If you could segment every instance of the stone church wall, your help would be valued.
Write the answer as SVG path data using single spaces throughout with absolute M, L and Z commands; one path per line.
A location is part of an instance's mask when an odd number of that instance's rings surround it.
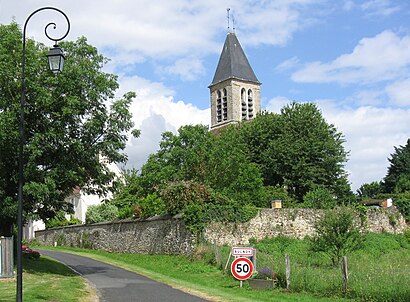
M 172 218 L 156 218 L 145 220 L 131 220 L 89 225 L 73 226 L 36 232 L 36 240 L 47 245 L 62 245 L 98 249 L 115 252 L 158 254 L 182 254 L 187 255 L 193 252 L 195 244 L 195 237 L 187 230 L 183 221 L 180 217 L 176 216 Z M 220 245 L 225 244 L 232 246 L 249 244 L 249 238 L 260 239 L 282 235 L 297 238 L 314 235 L 313 223 L 323 215 L 323 211 L 310 209 L 262 209 L 256 217 L 245 223 L 212 223 L 205 229 L 204 238 L 210 242 L 215 242 Z M 362 226 L 362 232 L 376 232 L 401 233 L 408 227 L 403 217 L 395 210 L 370 209 L 367 213 L 367 217 L 363 219 L 357 218 L 357 224 Z

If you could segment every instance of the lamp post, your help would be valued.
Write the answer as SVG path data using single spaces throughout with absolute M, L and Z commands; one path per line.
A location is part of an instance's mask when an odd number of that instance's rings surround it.
M 47 55 L 49 61 L 49 65 L 52 72 L 55 73 L 61 72 L 64 64 L 64 56 L 60 47 L 58 47 L 57 42 L 65 38 L 68 34 L 70 30 L 70 23 L 68 18 L 65 13 L 58 9 L 53 7 L 42 7 L 31 13 L 24 23 L 23 34 L 22 64 L 21 85 L 21 99 L 20 108 L 19 131 L 20 138 L 19 151 L 19 169 L 18 192 L 18 211 L 17 222 L 18 226 L 17 245 L 17 276 L 16 299 L 17 302 L 22 302 L 22 243 L 23 225 L 22 221 L 23 211 L 23 196 L 24 174 L 24 146 L 25 142 L 24 125 L 25 90 L 25 72 L 26 50 L 26 30 L 28 22 L 32 16 L 41 11 L 46 10 L 51 10 L 59 12 L 65 17 L 68 26 L 65 34 L 58 38 L 53 38 L 48 34 L 48 30 L 51 25 L 56 30 L 56 23 L 52 22 L 47 24 L 44 31 L 47 38 L 54 41 L 54 46 Z

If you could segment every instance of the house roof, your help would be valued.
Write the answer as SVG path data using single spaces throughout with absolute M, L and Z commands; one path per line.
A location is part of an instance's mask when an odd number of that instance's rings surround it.
M 215 85 L 215 84 L 228 79 L 233 78 L 241 80 L 248 81 L 260 84 L 248 61 L 248 60 L 237 38 L 235 33 L 230 32 L 227 36 L 225 41 L 214 77 L 210 86 Z

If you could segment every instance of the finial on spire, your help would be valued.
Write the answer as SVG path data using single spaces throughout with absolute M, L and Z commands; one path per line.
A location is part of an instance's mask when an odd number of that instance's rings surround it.
M 227 8 L 227 15 L 228 29 L 228 34 L 230 30 L 230 8 Z

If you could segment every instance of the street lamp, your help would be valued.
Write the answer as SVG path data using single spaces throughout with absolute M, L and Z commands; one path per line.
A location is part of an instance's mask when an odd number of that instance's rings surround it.
M 22 302 L 22 243 L 23 225 L 22 221 L 23 207 L 23 196 L 24 174 L 24 146 L 25 142 L 24 127 L 25 88 L 25 72 L 26 50 L 26 29 L 28 22 L 32 16 L 41 11 L 46 10 L 51 10 L 59 12 L 65 17 L 68 26 L 65 34 L 57 39 L 49 36 L 48 31 L 49 25 L 56 29 L 56 23 L 52 22 L 48 23 L 45 28 L 45 34 L 50 40 L 54 41 L 54 47 L 49 51 L 48 56 L 50 69 L 55 73 L 61 72 L 63 67 L 64 61 L 63 53 L 60 47 L 58 47 L 57 42 L 65 38 L 68 34 L 70 30 L 70 23 L 68 18 L 65 13 L 58 9 L 53 7 L 44 7 L 38 9 L 31 13 L 24 23 L 23 34 L 22 66 L 21 85 L 21 99 L 20 108 L 19 131 L 20 138 L 19 151 L 19 170 L 18 193 L 18 211 L 17 222 L 18 226 L 17 245 L 17 277 L 16 300 L 18 302 Z
M 47 55 L 49 63 L 49 67 L 52 72 L 56 74 L 62 72 L 64 64 L 65 57 L 64 57 L 62 49 L 56 44 L 52 49 L 50 49 Z

